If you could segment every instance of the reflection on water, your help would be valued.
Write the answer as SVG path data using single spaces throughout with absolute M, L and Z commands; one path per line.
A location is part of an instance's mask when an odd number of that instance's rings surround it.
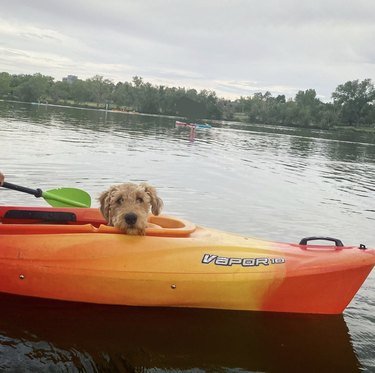
M 185 218 L 201 225 L 277 241 L 297 242 L 303 237 L 317 235 L 338 237 L 347 245 L 365 244 L 375 248 L 374 224 L 375 216 L 375 135 L 352 132 L 341 132 L 216 122 L 210 130 L 197 130 L 193 142 L 187 129 L 175 128 L 175 118 L 159 117 L 0 102 L 0 169 L 5 172 L 10 182 L 46 190 L 61 186 L 82 188 L 91 194 L 95 205 L 97 196 L 111 184 L 127 181 L 148 181 L 156 186 L 165 204 L 165 213 Z M 375 338 L 375 276 L 373 272 L 345 312 L 344 318 L 317 318 L 203 311 L 122 309 L 117 308 L 51 304 L 2 302 L 0 363 L 11 364 L 10 354 L 18 364 L 32 363 L 38 368 L 45 363 L 51 366 L 83 366 L 86 371 L 95 371 L 95 367 L 120 367 L 124 370 L 139 367 L 186 370 L 199 367 L 203 371 L 225 369 L 252 371 L 280 371 L 304 371 L 310 366 L 319 371 L 355 371 L 360 364 L 368 371 L 375 370 L 374 342 Z M 43 201 L 10 190 L 0 189 L 0 202 L 11 205 L 44 205 Z
M 276 372 L 360 372 L 360 365 L 353 351 L 347 326 L 342 316 L 332 317 L 303 316 L 208 310 L 109 307 L 25 299 L 3 296 L 0 312 L 0 367 L 21 371 L 32 368 L 36 370 L 51 366 L 60 369 L 91 371 L 120 371 L 139 372 L 158 369 L 164 371 L 253 371 Z

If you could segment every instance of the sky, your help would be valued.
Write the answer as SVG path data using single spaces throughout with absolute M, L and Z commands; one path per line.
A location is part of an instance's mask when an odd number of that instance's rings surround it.
M 351 80 L 371 78 L 374 82 L 375 72 L 375 0 L 369 0 L 194 0 L 63 0 L 11 0 L 2 7 L 0 14 L 0 70 L 15 74 L 30 74 L 39 73 L 54 77 L 57 81 L 70 74 L 85 80 L 99 74 L 115 83 L 129 81 L 135 76 L 140 76 L 145 81 L 157 85 L 213 90 L 220 97 L 231 99 L 250 96 L 256 92 L 270 92 L 275 96 L 282 94 L 292 98 L 300 90 L 314 89 L 322 100 L 329 101 L 337 86 Z

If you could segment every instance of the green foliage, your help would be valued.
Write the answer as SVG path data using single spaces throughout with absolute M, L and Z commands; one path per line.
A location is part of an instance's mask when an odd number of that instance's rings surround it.
M 11 81 L 11 76 L 10 74 L 6 72 L 2 72 L 1 74 L 0 72 L 0 96 L 7 96 L 11 90 L 11 85 L 10 87 Z
M 242 98 L 237 102 L 238 110 L 247 114 L 247 119 L 252 122 L 283 125 L 308 127 L 325 128 L 325 129 L 346 124 L 373 126 L 375 125 L 375 106 L 374 108 L 375 94 L 374 87 L 369 78 L 361 82 L 358 81 L 348 82 L 343 85 L 338 86 L 336 90 L 332 95 L 334 103 L 324 103 L 318 98 L 314 89 L 309 89 L 305 91 L 299 91 L 293 100 L 285 101 L 285 96 L 277 96 L 275 99 L 269 92 L 263 93 L 255 93 L 252 97 Z
M 142 77 L 137 76 L 133 77 L 131 82 L 120 82 L 116 84 L 100 75 L 84 80 L 77 79 L 70 81 L 66 80 L 54 82 L 54 78 L 40 74 L 28 75 L 12 75 L 3 71 L 0 75 L 0 98 L 20 100 L 28 102 L 45 101 L 58 104 L 95 105 L 102 108 L 107 106 L 123 110 L 154 114 L 175 115 L 184 116 L 193 120 L 206 119 L 246 120 L 255 123 L 278 125 L 329 128 L 340 125 L 361 126 L 375 126 L 375 88 L 370 79 L 349 81 L 337 87 L 332 94 L 333 103 L 324 103 L 318 98 L 315 89 L 310 89 L 298 92 L 294 99 L 286 99 L 285 95 L 272 96 L 270 92 L 256 93 L 252 96 L 242 97 L 233 101 L 219 98 L 214 91 L 189 89 L 173 87 L 157 86 L 144 81 Z
M 94 77 L 86 80 L 86 86 L 89 92 L 91 92 L 90 101 L 95 102 L 99 108 L 100 104 L 107 103 L 114 88 L 114 84 L 110 80 L 106 79 L 99 75 L 95 75 Z
M 77 80 L 73 82 L 67 84 L 70 84 L 69 91 L 70 93 L 69 98 L 77 104 L 81 104 L 87 102 L 89 102 L 91 98 L 91 94 L 90 90 L 89 85 L 85 82 L 81 80 Z
M 70 87 L 68 83 L 63 81 L 59 81 L 52 85 L 52 86 L 50 90 L 50 96 L 54 102 L 63 101 L 65 102 L 70 96 Z
M 375 89 L 370 79 L 366 79 L 360 82 L 359 80 L 349 81 L 344 84 L 338 86 L 332 96 L 337 107 L 342 122 L 346 124 L 353 125 L 365 124 L 369 119 L 373 118 L 375 95 Z
M 18 85 L 14 89 L 14 96 L 18 98 L 23 101 L 28 101 L 33 102 L 42 100 L 46 100 L 49 95 L 49 91 L 53 83 L 53 78 L 48 76 L 44 76 L 38 73 L 33 75 L 27 75 L 23 76 Z

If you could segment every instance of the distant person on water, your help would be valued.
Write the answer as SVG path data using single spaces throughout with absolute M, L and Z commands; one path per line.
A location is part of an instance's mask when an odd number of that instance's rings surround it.
M 0 172 L 0 187 L 3 183 L 5 178 L 4 174 Z

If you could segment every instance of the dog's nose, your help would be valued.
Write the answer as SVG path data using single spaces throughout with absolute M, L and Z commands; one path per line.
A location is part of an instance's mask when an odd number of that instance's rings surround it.
M 134 213 L 127 213 L 124 218 L 125 218 L 126 223 L 129 225 L 134 225 L 136 223 L 137 219 L 137 215 Z

